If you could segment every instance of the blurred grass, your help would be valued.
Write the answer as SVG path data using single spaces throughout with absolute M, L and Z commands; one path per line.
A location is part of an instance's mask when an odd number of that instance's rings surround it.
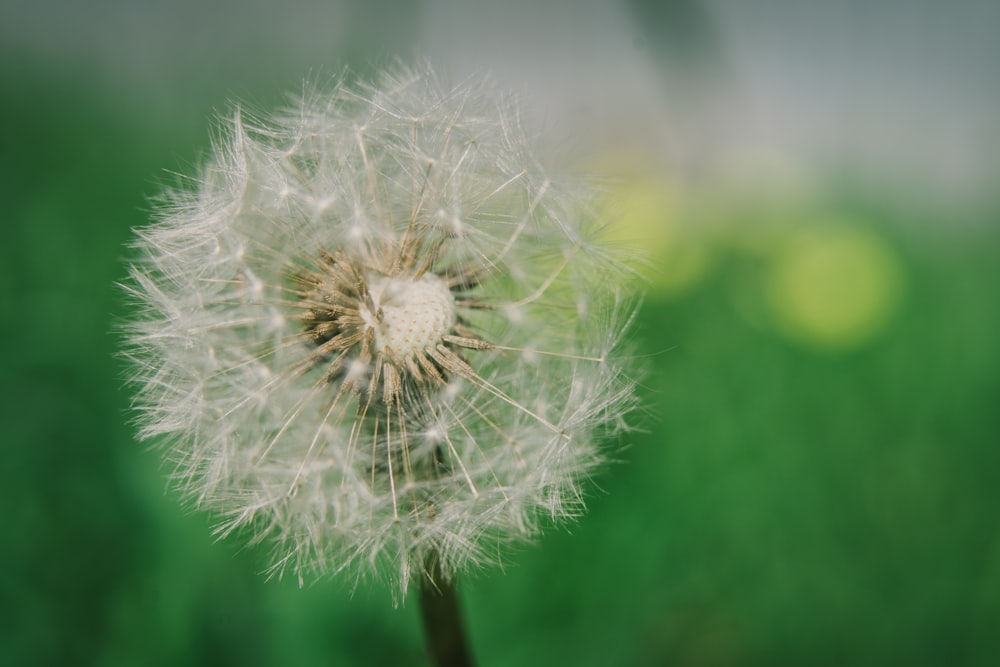
M 508 558 L 510 567 L 469 578 L 464 592 L 474 646 L 484 665 L 990 664 L 1000 648 L 1000 562 L 996 516 L 1000 471 L 996 406 L 1000 397 L 998 219 L 958 229 L 948 220 L 902 220 L 894 202 L 860 200 L 844 187 L 824 207 L 881 240 L 898 263 L 905 289 L 880 331 L 853 347 L 811 348 L 775 324 L 766 297 L 777 245 L 790 228 L 769 225 L 769 213 L 739 206 L 716 206 L 699 249 L 711 251 L 711 267 L 679 292 L 654 295 L 645 306 L 636 334 L 649 371 L 644 391 L 651 415 L 646 428 L 599 479 L 589 514 L 568 531 L 554 531 Z M 423 652 L 415 603 L 393 610 L 386 590 L 362 587 L 353 597 L 344 581 L 321 582 L 300 590 L 293 582 L 267 582 L 260 576 L 263 554 L 210 540 L 208 519 L 182 511 L 162 480 L 159 457 L 133 441 L 111 322 L 123 312 L 113 281 L 121 278 L 129 227 L 145 223 L 145 196 L 157 193 L 163 167 L 184 170 L 207 144 L 205 125 L 189 118 L 150 127 L 137 112 L 78 85 L 7 73 L 0 81 L 0 187 L 6 222 L 0 259 L 3 455 L 0 500 L 6 528 L 0 534 L 0 665 L 421 665 Z

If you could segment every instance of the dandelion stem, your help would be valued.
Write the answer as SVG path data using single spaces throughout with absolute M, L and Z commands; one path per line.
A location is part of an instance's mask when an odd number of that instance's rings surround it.
M 426 575 L 421 579 L 420 594 L 420 607 L 431 660 L 436 667 L 472 667 L 473 663 L 466 638 L 454 583 L 442 576 L 438 554 L 434 552 L 428 558 Z

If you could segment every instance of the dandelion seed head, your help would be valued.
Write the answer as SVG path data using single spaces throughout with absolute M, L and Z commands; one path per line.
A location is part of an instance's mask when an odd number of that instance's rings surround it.
M 455 298 L 445 282 L 436 274 L 426 273 L 418 278 L 392 278 L 379 276 L 369 279 L 375 311 L 378 315 L 374 315 L 363 306 L 362 318 L 374 331 L 374 348 L 375 352 L 406 359 L 425 352 L 444 342 L 444 338 L 452 329 L 456 322 Z
M 515 104 L 481 84 L 446 88 L 428 71 L 398 68 L 370 85 L 335 84 L 326 90 L 311 89 L 287 109 L 261 119 L 237 109 L 192 187 L 167 193 L 153 224 L 136 232 L 136 257 L 126 289 L 136 308 L 125 330 L 142 436 L 161 442 L 176 484 L 196 506 L 218 517 L 218 536 L 244 534 L 273 548 L 272 574 L 299 577 L 351 570 L 388 579 L 401 595 L 434 555 L 445 576 L 495 560 L 499 544 L 532 538 L 546 522 L 580 514 L 585 481 L 602 457 L 602 441 L 622 431 L 634 402 L 630 368 L 619 347 L 635 306 L 619 287 L 629 263 L 602 246 L 588 188 L 554 178 L 533 156 Z

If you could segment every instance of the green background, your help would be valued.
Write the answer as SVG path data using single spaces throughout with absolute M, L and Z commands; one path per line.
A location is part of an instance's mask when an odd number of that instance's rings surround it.
M 482 665 L 990 665 L 1000 652 L 1000 447 L 997 407 L 1000 396 L 1000 260 L 1000 203 L 957 212 L 945 205 L 925 207 L 917 190 L 882 193 L 839 168 L 805 204 L 796 193 L 728 194 L 710 182 L 684 194 L 684 206 L 645 212 L 641 225 L 683 225 L 687 231 L 657 261 L 682 263 L 690 252 L 710 259 L 680 287 L 655 281 L 634 334 L 645 369 L 643 426 L 596 481 L 588 515 L 507 556 L 507 567 L 474 574 L 462 583 L 471 640 Z M 416 600 L 394 609 L 388 591 L 335 579 L 306 585 L 264 579 L 265 553 L 211 540 L 209 518 L 184 511 L 164 481 L 159 455 L 135 441 L 113 324 L 127 316 L 116 281 L 124 278 L 130 228 L 143 224 L 168 170 L 190 172 L 209 147 L 209 116 L 236 93 L 265 105 L 302 72 L 227 64 L 232 83 L 213 88 L 210 74 L 158 113 L 153 94 L 118 89 L 96 73 L 74 70 L 6 48 L 0 70 L 0 303 L 0 520 L 0 665 L 425 665 Z M 792 329 L 769 297 L 787 239 L 813 229 L 847 228 L 875 240 L 895 280 L 869 331 L 841 339 Z

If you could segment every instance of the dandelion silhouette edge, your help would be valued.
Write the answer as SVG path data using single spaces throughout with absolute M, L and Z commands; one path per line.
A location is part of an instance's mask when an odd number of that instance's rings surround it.
M 175 483 L 195 507 L 217 516 L 220 537 L 238 531 L 273 547 L 272 574 L 305 577 L 349 570 L 390 580 L 402 594 L 433 557 L 444 576 L 497 560 L 505 543 L 530 539 L 548 521 L 573 517 L 582 510 L 583 483 L 602 458 L 602 441 L 622 431 L 634 403 L 633 381 L 618 349 L 635 309 L 623 279 L 628 263 L 600 242 L 602 224 L 588 187 L 556 181 L 534 157 L 513 100 L 497 97 L 486 84 L 446 89 L 429 70 L 398 68 L 370 85 L 334 84 L 265 119 L 235 111 L 197 178 L 163 196 L 151 225 L 137 230 L 127 290 L 134 312 L 123 328 L 141 437 L 161 444 Z

